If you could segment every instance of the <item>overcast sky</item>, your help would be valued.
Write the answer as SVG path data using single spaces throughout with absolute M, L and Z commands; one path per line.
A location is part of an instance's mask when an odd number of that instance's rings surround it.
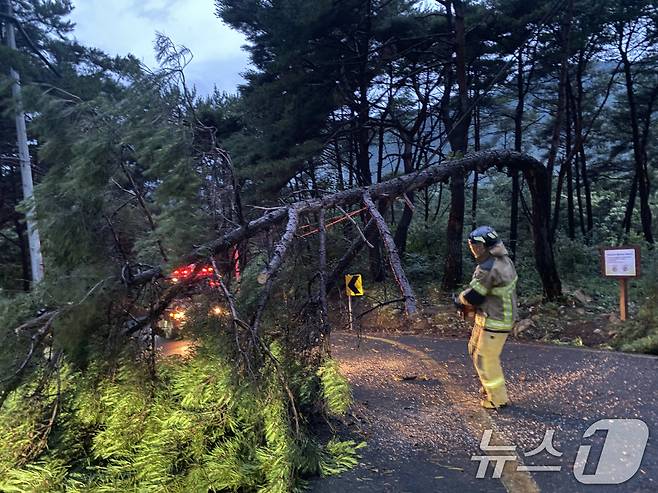
M 244 71 L 248 63 L 248 56 L 240 47 L 246 42 L 242 35 L 226 26 L 216 17 L 213 0 L 74 0 L 75 9 L 71 18 L 76 24 L 74 35 L 82 44 L 94 46 L 112 55 L 124 55 L 130 52 L 151 67 L 156 66 L 153 47 L 156 31 L 165 34 L 177 44 L 184 45 L 192 51 L 194 58 L 186 71 L 188 79 L 202 95 L 210 93 L 215 85 L 220 91 L 235 92 L 238 84 L 243 81 L 239 74 Z

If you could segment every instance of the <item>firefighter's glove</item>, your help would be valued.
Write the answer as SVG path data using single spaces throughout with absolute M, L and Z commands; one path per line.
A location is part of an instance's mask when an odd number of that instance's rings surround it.
M 458 316 L 463 319 L 465 320 L 467 315 L 467 307 L 459 301 L 459 299 L 457 295 L 453 293 L 452 298 L 453 303 L 457 311 Z

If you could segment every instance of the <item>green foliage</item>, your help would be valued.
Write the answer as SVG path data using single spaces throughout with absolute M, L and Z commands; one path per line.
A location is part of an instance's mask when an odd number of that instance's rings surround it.
M 0 448 L 0 490 L 28 492 L 57 491 L 101 492 L 118 491 L 160 491 L 183 492 L 234 491 L 288 492 L 298 487 L 300 476 L 317 473 L 334 474 L 354 466 L 357 461 L 357 450 L 364 445 L 333 440 L 323 447 L 309 434 L 303 421 L 298 435 L 290 416 L 288 396 L 281 386 L 272 364 L 264 364 L 260 384 L 239 378 L 234 371 L 231 357 L 224 348 L 229 347 L 226 340 L 215 338 L 202 341 L 195 355 L 189 359 L 169 358 L 158 362 L 154 379 L 147 364 L 126 350 L 117 365 L 91 365 L 83 372 L 63 362 L 51 368 L 50 373 L 39 372 L 11 394 L 0 411 L 0 433 L 5 437 Z M 327 359 L 319 372 L 323 387 L 322 398 L 326 399 L 327 409 L 345 413 L 349 394 L 346 383 L 337 372 L 337 363 Z M 34 394 L 45 383 L 45 392 Z
M 71 105 L 56 98 L 46 101 L 42 116 L 38 123 L 44 142 L 41 149 L 42 157 L 54 163 L 50 172 L 37 189 L 38 204 L 47 255 L 46 263 L 72 269 L 81 263 L 109 264 L 117 255 L 116 238 L 120 238 L 123 254 L 147 263 L 161 262 L 159 242 L 167 254 L 174 257 L 188 251 L 191 244 L 207 239 L 208 214 L 201 205 L 203 192 L 202 177 L 204 172 L 195 156 L 193 131 L 180 110 L 183 97 L 177 89 L 161 89 L 161 85 L 171 83 L 166 75 L 140 76 L 117 97 L 101 94 L 92 100 Z M 130 200 L 130 194 L 134 193 L 133 181 L 143 198 L 145 207 L 136 200 Z M 149 213 L 156 228 L 151 225 Z
M 350 440 L 342 441 L 331 439 L 326 446 L 326 451 L 320 464 L 321 472 L 323 476 L 335 475 L 353 468 L 357 465 L 359 457 L 356 451 L 366 446 L 365 442 L 356 443 Z
M 639 308 L 636 319 L 626 323 L 622 330 L 621 336 L 617 342 L 617 346 L 624 351 L 639 352 L 658 355 L 658 252 L 654 251 L 643 252 L 645 257 L 645 271 L 643 276 L 637 284 L 635 292 L 640 296 L 638 302 Z
M 658 334 L 655 330 L 647 329 L 645 326 L 644 330 L 640 329 L 635 331 L 631 330 L 626 330 L 626 338 L 631 340 L 629 342 L 625 342 L 619 347 L 624 351 L 643 353 L 658 355 Z M 658 317 L 656 317 L 654 309 L 653 313 L 644 313 L 642 318 L 653 325 L 649 327 L 656 327 L 656 323 L 658 323 Z
M 352 403 L 352 397 L 347 379 L 340 373 L 339 365 L 334 359 L 327 358 L 317 371 L 320 380 L 323 397 L 329 412 L 336 415 L 345 415 Z

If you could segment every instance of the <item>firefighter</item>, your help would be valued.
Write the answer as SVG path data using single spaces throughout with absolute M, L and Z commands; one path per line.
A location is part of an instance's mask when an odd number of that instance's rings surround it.
M 496 231 L 491 226 L 480 226 L 469 234 L 468 245 L 476 261 L 477 265 L 468 288 L 461 292 L 456 302 L 461 311 L 466 312 L 470 309 L 475 312 L 475 319 L 471 337 L 467 347 L 482 385 L 481 391 L 483 395 L 481 405 L 489 410 L 506 406 L 509 402 L 500 360 L 500 356 L 505 342 L 517 319 L 517 297 L 516 293 L 517 275 L 514 265 Z

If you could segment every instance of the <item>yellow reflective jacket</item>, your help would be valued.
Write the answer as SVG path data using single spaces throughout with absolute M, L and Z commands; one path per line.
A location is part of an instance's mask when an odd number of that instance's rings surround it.
M 478 264 L 468 288 L 460 293 L 459 299 L 462 303 L 476 306 L 475 323 L 484 327 L 489 331 L 502 332 L 509 332 L 518 318 L 517 311 L 517 301 L 516 286 L 518 278 L 515 268 L 504 245 L 500 242 L 489 249 L 490 256 Z M 473 296 L 469 295 L 473 290 L 481 296 Z M 469 302 L 475 298 L 479 299 L 479 303 Z

